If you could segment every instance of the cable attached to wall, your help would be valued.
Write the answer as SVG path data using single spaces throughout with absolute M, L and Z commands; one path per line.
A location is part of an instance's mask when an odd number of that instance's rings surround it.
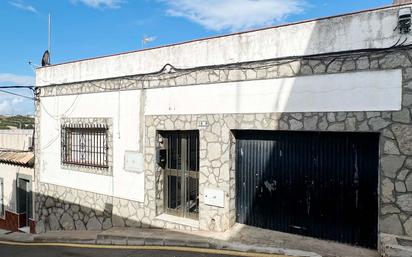
M 319 61 L 328 60 L 329 64 L 334 61 L 350 57 L 353 58 L 357 58 L 365 54 L 384 53 L 388 53 L 411 48 L 412 44 L 404 45 L 408 40 L 407 36 L 401 43 L 402 34 L 401 36 L 394 44 L 389 47 L 383 48 L 369 48 L 354 50 L 349 50 L 308 55 L 300 55 L 280 57 L 253 61 L 223 64 L 182 68 L 176 67 L 169 63 L 166 63 L 160 70 L 153 72 L 127 76 L 115 77 L 109 79 L 120 79 L 131 80 L 130 84 L 124 87 L 120 86 L 112 91 L 122 90 L 126 90 L 134 86 L 138 82 L 142 82 L 141 90 L 145 88 L 145 82 L 156 81 L 160 81 L 174 79 L 191 74 L 191 73 L 204 70 L 213 70 L 228 71 L 241 68 L 245 70 L 250 69 L 261 69 L 279 66 L 303 60 L 310 60 Z M 103 90 L 107 90 L 107 88 L 97 85 L 96 82 L 108 80 L 106 79 L 88 80 L 80 82 L 82 83 L 89 83 L 96 87 Z M 164 78 L 151 78 L 160 75 L 169 75 Z M 64 84 L 51 84 L 44 87 L 50 87 Z

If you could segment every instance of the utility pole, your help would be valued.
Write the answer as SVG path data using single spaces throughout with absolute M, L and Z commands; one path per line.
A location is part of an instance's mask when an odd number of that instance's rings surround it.
M 51 15 L 49 12 L 48 19 L 48 48 L 49 54 L 50 64 L 51 62 Z

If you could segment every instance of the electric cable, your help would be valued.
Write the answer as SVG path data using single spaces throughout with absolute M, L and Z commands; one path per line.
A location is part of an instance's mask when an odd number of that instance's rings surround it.
M 161 81 L 175 79 L 198 71 L 209 70 L 229 71 L 235 69 L 263 69 L 265 68 L 279 66 L 292 63 L 296 61 L 307 60 L 314 60 L 321 61 L 328 60 L 328 63 L 350 57 L 354 59 L 360 57 L 365 54 L 368 54 L 384 52 L 392 52 L 410 48 L 412 44 L 405 45 L 408 39 L 407 38 L 400 44 L 401 37 L 392 46 L 384 48 L 370 48 L 354 50 L 349 50 L 316 54 L 308 55 L 299 55 L 273 58 L 254 61 L 241 62 L 226 64 L 222 64 L 202 66 L 180 68 L 176 67 L 169 63 L 165 64 L 160 70 L 153 72 L 127 76 L 113 77 L 109 79 L 121 79 L 130 80 L 134 82 L 124 87 L 119 87 L 114 90 L 125 90 L 133 86 L 137 81 L 142 82 Z M 98 88 L 104 90 L 108 89 L 105 87 L 101 87 L 95 83 L 107 80 L 107 78 L 103 79 L 81 81 L 84 83 L 89 83 Z M 165 75 L 164 78 L 150 78 L 159 75 Z M 51 84 L 45 87 L 50 87 L 63 84 Z M 171 72 L 165 73 L 165 72 L 169 66 Z M 144 89 L 144 84 L 141 88 Z
M 28 99 L 32 100 L 36 100 L 35 99 L 34 97 L 31 97 L 15 93 L 5 90 L 1 89 L 1 86 L 0 88 L 0 92 L 1 92 L 12 95 L 17 96 Z

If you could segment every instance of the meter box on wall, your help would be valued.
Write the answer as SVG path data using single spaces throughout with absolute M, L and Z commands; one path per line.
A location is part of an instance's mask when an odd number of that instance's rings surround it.
M 138 152 L 132 151 L 125 151 L 124 165 L 124 169 L 129 172 L 138 173 L 142 173 L 144 170 L 144 161 L 143 154 Z
M 208 205 L 224 208 L 224 191 L 220 189 L 209 188 L 205 188 L 204 195 L 204 203 Z

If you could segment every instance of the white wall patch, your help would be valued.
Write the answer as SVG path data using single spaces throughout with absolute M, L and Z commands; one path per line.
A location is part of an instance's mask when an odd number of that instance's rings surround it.
M 352 111 L 393 111 L 400 110 L 401 106 L 402 80 L 402 70 L 369 71 L 296 77 L 211 84 L 153 89 L 147 90 L 146 95 L 145 115 L 211 114 L 236 113 L 269 113 L 292 112 L 329 112 Z

